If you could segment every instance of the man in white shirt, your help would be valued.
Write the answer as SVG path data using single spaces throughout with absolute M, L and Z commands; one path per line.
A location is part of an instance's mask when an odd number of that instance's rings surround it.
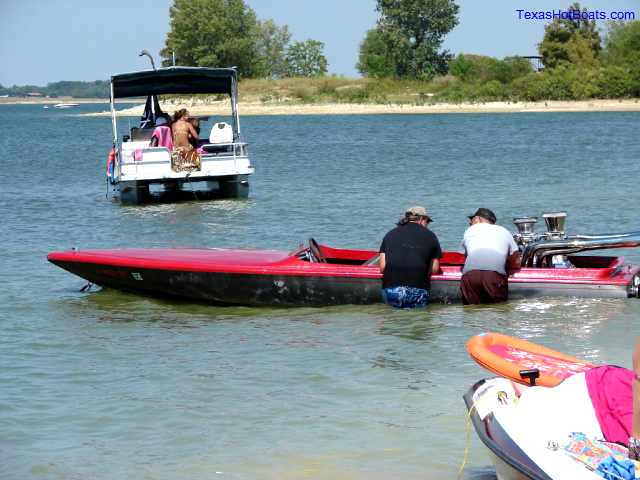
M 520 263 L 520 252 L 510 232 L 503 227 L 495 224 L 496 216 L 491 210 L 484 208 L 479 208 L 474 214 L 469 216 L 470 226 L 465 232 L 462 244 L 465 251 L 465 261 L 460 289 L 462 298 L 464 304 L 473 304 L 494 303 L 508 300 L 507 267 L 517 268 Z

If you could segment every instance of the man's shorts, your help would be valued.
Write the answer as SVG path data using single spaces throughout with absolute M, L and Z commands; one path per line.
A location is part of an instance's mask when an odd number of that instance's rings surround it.
M 508 298 L 508 288 L 507 277 L 494 271 L 476 270 L 472 270 L 463 274 L 461 281 L 460 288 L 463 304 L 486 304 L 506 301 Z
M 423 308 L 428 305 L 429 297 L 429 292 L 425 289 L 410 287 L 394 287 L 390 288 L 382 289 L 383 299 L 389 305 L 395 308 L 407 309 L 412 308 Z

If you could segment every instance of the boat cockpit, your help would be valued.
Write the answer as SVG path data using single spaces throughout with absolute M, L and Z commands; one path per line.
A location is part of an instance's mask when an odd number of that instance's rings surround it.
M 620 248 L 631 248 L 640 246 L 640 232 L 600 235 L 582 235 L 566 236 L 564 227 L 567 214 L 563 212 L 542 214 L 547 226 L 547 232 L 537 233 L 533 230 L 537 217 L 523 217 L 513 218 L 518 231 L 512 235 L 519 247 L 522 257 L 520 268 L 529 269 L 596 269 L 611 273 L 623 265 L 625 259 L 621 256 L 591 255 L 577 255 L 577 253 Z M 314 238 L 310 238 L 306 247 L 302 245 L 290 254 L 301 260 L 314 263 L 367 266 L 379 266 L 379 255 L 375 250 L 339 249 L 319 244 Z M 462 252 L 445 251 L 440 261 L 441 267 L 463 267 L 466 258 Z

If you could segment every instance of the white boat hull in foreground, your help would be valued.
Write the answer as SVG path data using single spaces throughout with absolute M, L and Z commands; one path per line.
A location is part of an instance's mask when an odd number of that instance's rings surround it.
M 564 449 L 572 432 L 564 432 L 564 426 L 583 422 L 586 438 L 594 438 L 591 433 L 595 427 L 589 417 L 585 402 L 590 402 L 589 398 L 573 398 L 567 400 L 576 404 L 574 411 L 561 408 L 554 412 L 554 401 L 539 403 L 539 409 L 532 409 L 530 398 L 545 398 L 535 394 L 524 402 L 519 398 L 529 388 L 552 390 L 545 387 L 524 387 L 504 378 L 490 378 L 476 383 L 464 396 L 470 418 L 480 439 L 490 451 L 498 479 L 503 480 L 519 480 L 523 479 L 544 480 L 592 480 L 603 479 L 593 469 Z M 567 419 L 561 417 L 567 415 L 574 418 Z M 523 408 L 522 403 L 529 404 Z M 535 393 L 545 393 L 539 390 Z

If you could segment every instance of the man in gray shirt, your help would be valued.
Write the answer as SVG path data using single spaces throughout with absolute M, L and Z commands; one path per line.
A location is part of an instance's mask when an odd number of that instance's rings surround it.
M 464 304 L 475 304 L 500 302 L 508 300 L 507 265 L 519 265 L 520 252 L 510 232 L 503 227 L 495 224 L 496 220 L 495 214 L 491 210 L 484 208 L 479 208 L 474 214 L 469 216 L 470 226 L 465 232 L 462 244 L 465 251 L 465 261 L 460 289 L 462 298 Z

